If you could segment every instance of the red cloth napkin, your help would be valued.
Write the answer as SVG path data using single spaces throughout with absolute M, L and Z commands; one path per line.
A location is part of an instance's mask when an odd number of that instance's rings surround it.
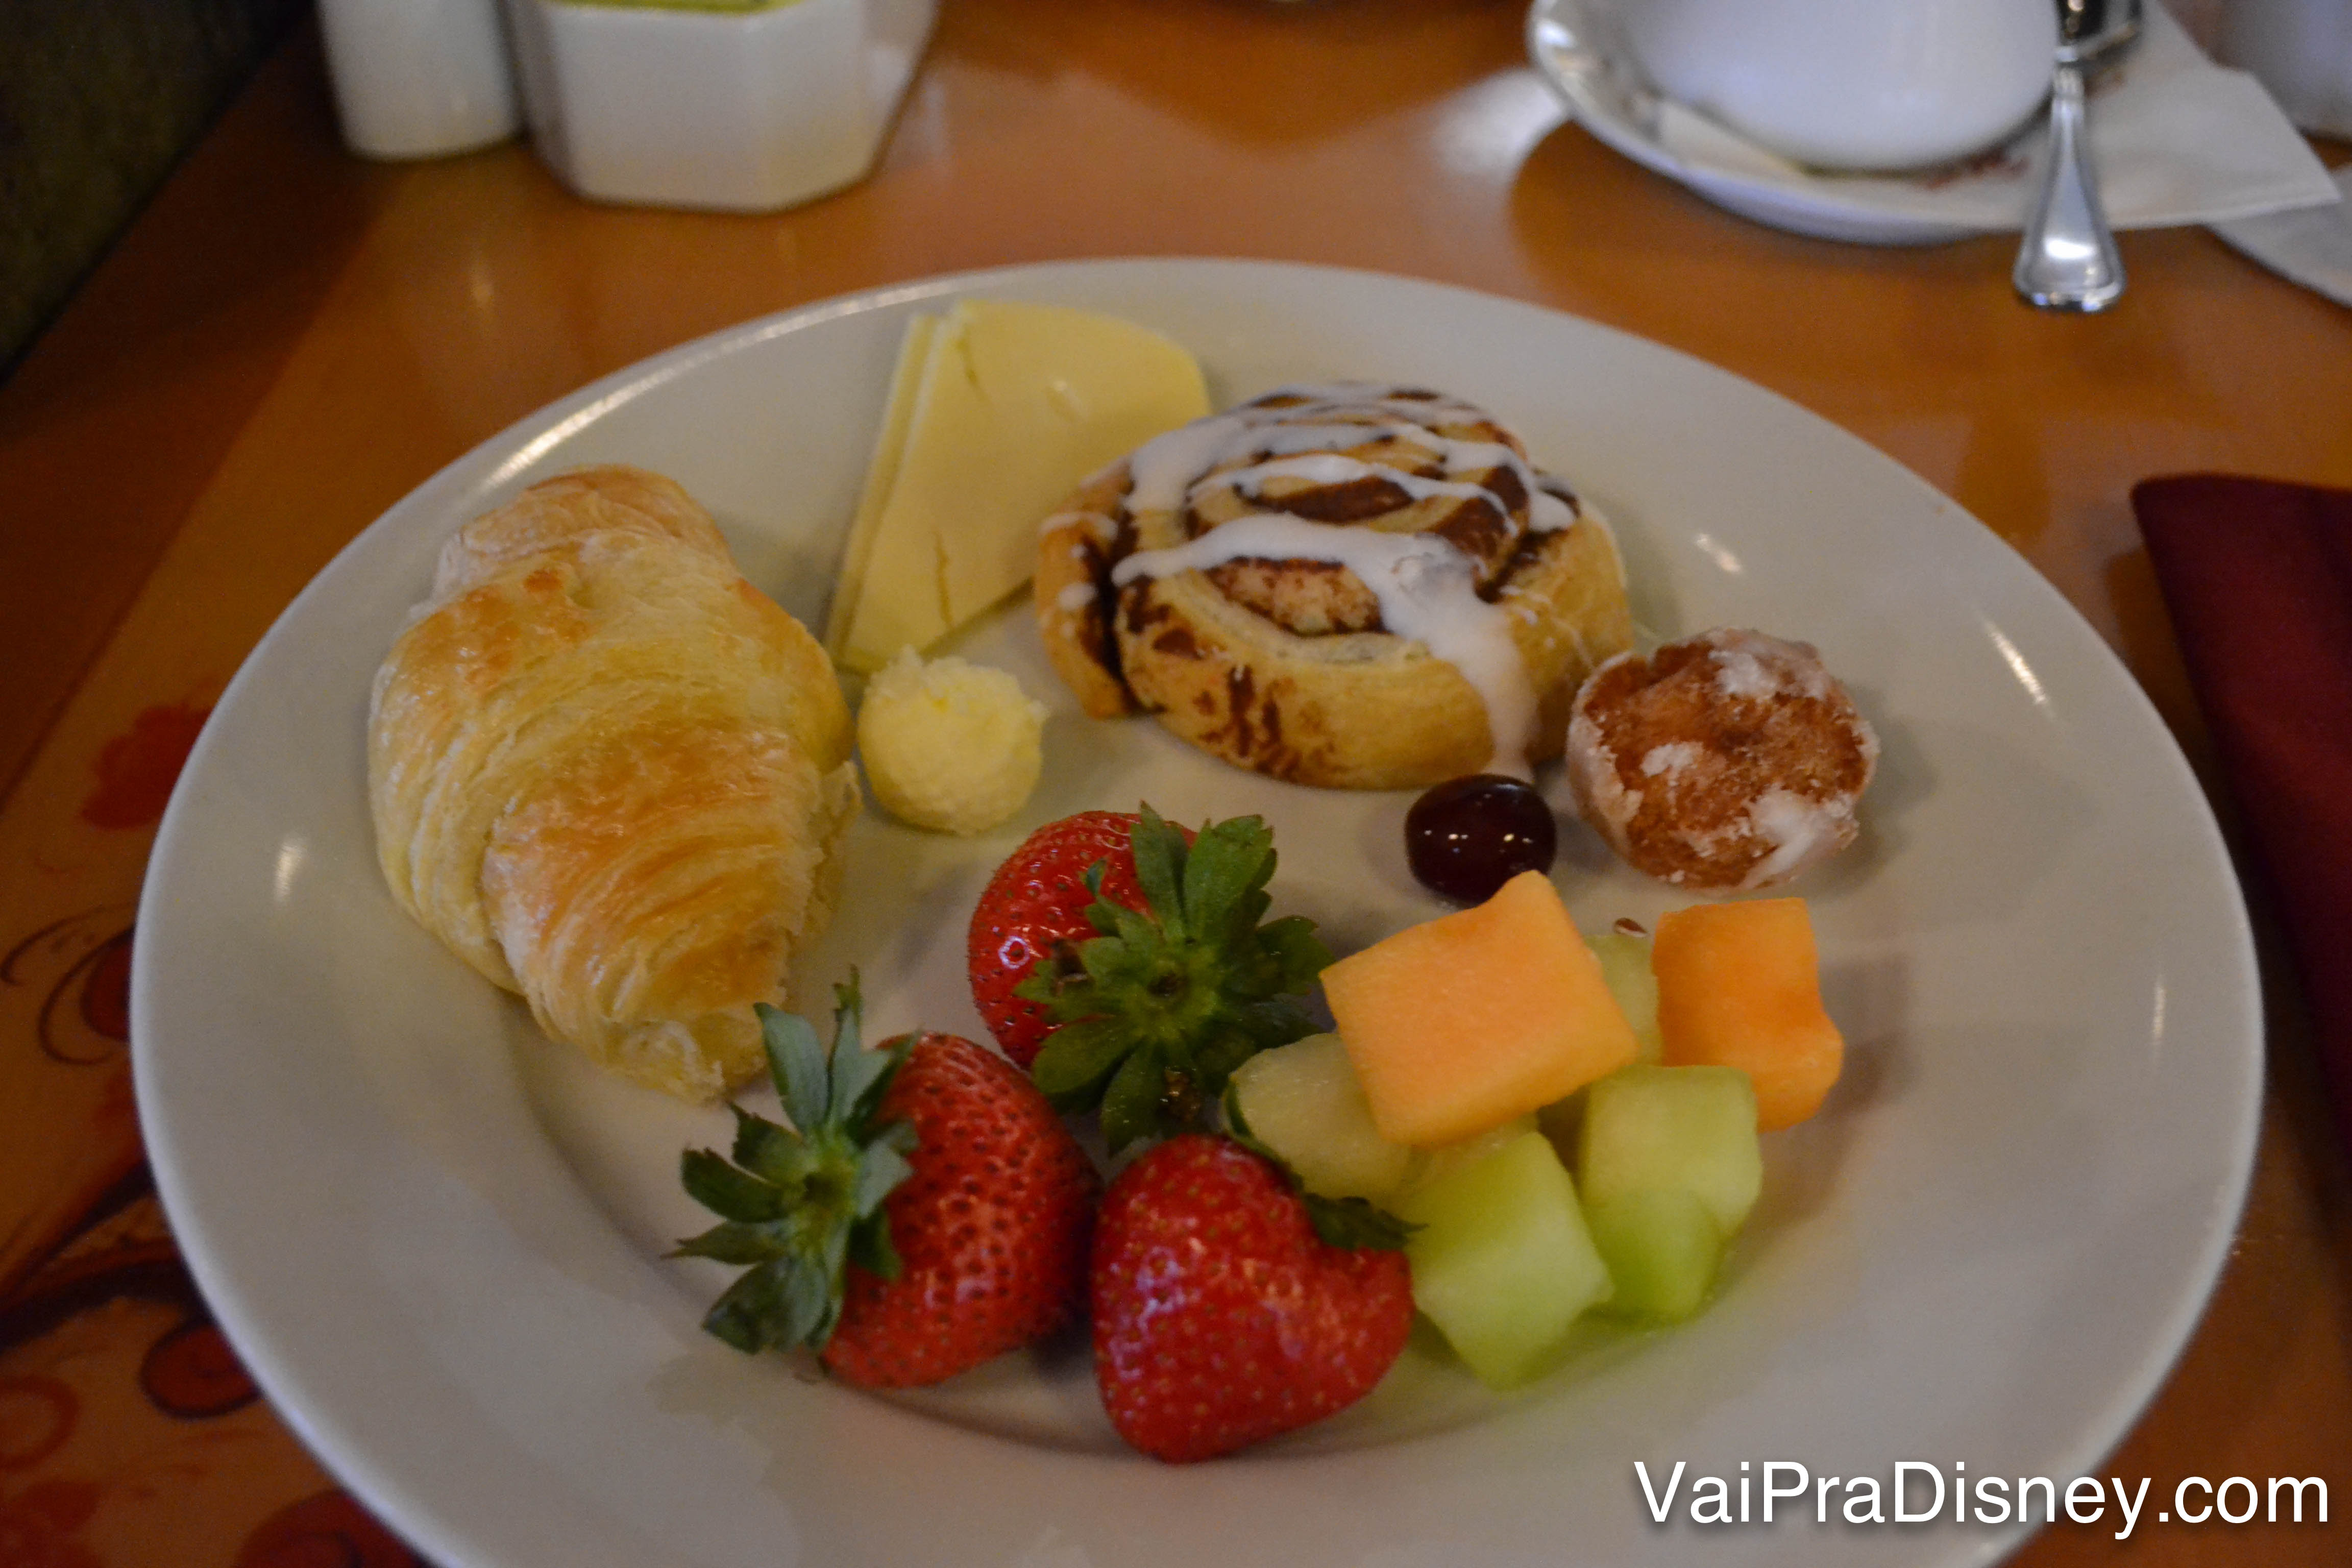
M 2147 480 L 2130 498 L 2178 634 L 2181 652 L 2245 822 L 2251 845 L 2273 887 L 2312 1010 L 2316 1043 L 2333 1090 L 2339 1127 L 2352 1151 L 2352 491 L 2221 475 L 2191 475 Z

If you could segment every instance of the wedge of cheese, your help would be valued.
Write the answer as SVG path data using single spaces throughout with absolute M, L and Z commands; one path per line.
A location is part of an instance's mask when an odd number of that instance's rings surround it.
M 922 651 L 1022 587 L 1034 572 L 1038 526 L 1090 473 L 1154 437 L 1207 415 L 1208 399 L 1201 371 L 1188 352 L 1156 333 L 1122 321 L 1069 308 L 968 299 L 942 316 L 910 320 L 828 618 L 826 644 L 843 666 L 870 674 L 908 646 Z

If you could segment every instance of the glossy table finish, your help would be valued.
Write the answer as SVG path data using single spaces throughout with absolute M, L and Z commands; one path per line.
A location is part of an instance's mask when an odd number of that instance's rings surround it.
M 338 150 L 312 40 L 285 50 L 193 156 L 0 395 L 0 1562 L 20 1538 L 57 1548 L 35 1563 L 289 1562 L 315 1536 L 395 1563 L 405 1554 L 331 1489 L 208 1333 L 142 1181 L 118 1000 L 131 900 L 163 791 L 196 721 L 278 612 L 348 538 L 435 469 L 535 407 L 638 358 L 746 318 L 895 280 L 1039 258 L 1127 255 L 1247 256 L 1348 265 L 1452 281 L 1585 315 L 1707 359 L 1816 410 L 1908 465 L 2021 550 L 2120 652 L 2210 779 L 2209 752 L 2125 498 L 2139 478 L 2202 468 L 2352 485 L 2352 311 L 2278 281 L 2199 229 L 2125 235 L 2131 295 L 2095 319 L 2035 314 L 2010 296 L 2010 239 L 1909 251 L 1841 247 L 1752 226 L 1616 158 L 1572 125 L 1521 54 L 1522 5 L 1489 0 L 1346 0 L 1284 6 L 1230 0 L 953 0 L 874 177 L 812 207 L 759 217 L 595 208 L 569 197 L 519 143 L 438 163 L 365 165 Z M 2240 1240 L 2211 1310 L 2171 1380 L 2102 1474 L 2153 1478 L 2147 1515 L 2126 1543 L 2106 1525 L 2046 1530 L 2016 1562 L 2334 1564 L 2348 1557 L 2341 1526 L 2156 1524 L 2152 1514 L 2178 1479 L 2322 1475 L 2352 1510 L 2352 1245 L 2344 1152 L 2332 1142 L 2291 986 L 2273 975 L 2271 1088 L 2260 1161 Z

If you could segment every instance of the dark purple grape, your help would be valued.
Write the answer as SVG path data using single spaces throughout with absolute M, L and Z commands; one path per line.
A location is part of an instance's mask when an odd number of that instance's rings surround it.
M 1549 806 L 1530 784 L 1507 776 L 1483 773 L 1451 779 L 1424 792 L 1408 812 L 1404 826 L 1408 861 L 1416 879 L 1439 895 L 1465 905 L 1483 902 L 1513 877 L 1527 870 L 1549 871 L 1556 854 L 1556 825 Z

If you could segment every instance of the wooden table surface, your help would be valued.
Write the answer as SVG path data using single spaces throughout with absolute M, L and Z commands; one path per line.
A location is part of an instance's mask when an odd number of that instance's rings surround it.
M 2021 309 L 2007 288 L 2011 241 L 1881 250 L 1808 240 L 1743 223 L 1613 155 L 1571 124 L 1521 53 L 1521 0 L 1356 0 L 1284 7 L 1230 0 L 953 0 L 874 176 L 806 209 L 753 217 L 597 208 L 570 197 L 519 143 L 436 163 L 368 165 L 339 150 L 314 39 L 299 37 L 212 132 L 0 394 L 0 1565 L 177 1564 L 409 1562 L 410 1554 L 321 1474 L 255 1394 L 180 1268 L 140 1160 L 123 1042 L 130 908 L 168 784 L 205 711 L 274 616 L 346 540 L 438 468 L 531 410 L 628 363 L 730 323 L 838 293 L 962 268 L 1090 255 L 1240 256 L 1349 265 L 1450 281 L 1571 311 L 1691 353 L 1794 399 L 1907 464 L 2021 551 L 2124 657 L 2210 784 L 2210 754 L 2126 497 L 2142 477 L 2209 468 L 2352 486 L 2352 311 L 2273 279 L 2198 228 L 2125 236 L 2131 293 L 2110 315 L 2070 320 Z M 2273 1021 L 2263 1142 L 2242 1229 L 2210 1311 L 2167 1384 L 2101 1473 L 2155 1479 L 2322 1475 L 2352 1510 L 2352 1251 L 2344 1153 L 2332 1139 L 2294 992 L 2263 931 Z M 2352 1562 L 2341 1527 L 2143 1521 L 2130 1541 L 2063 1522 L 2024 1546 L 2020 1564 Z

